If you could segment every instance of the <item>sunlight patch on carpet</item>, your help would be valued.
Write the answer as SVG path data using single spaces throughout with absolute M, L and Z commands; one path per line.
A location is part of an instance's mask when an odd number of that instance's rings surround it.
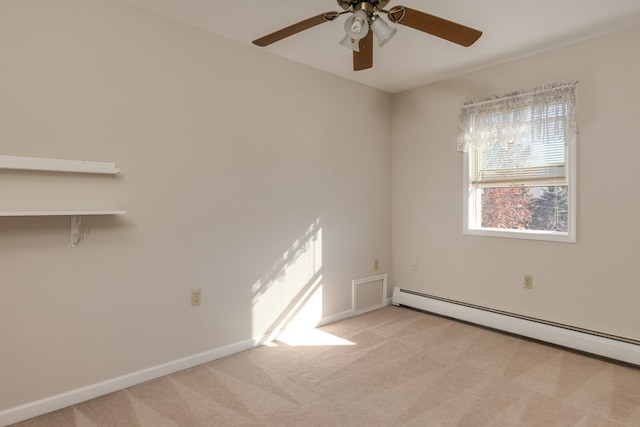
M 355 343 L 345 339 L 318 329 L 295 329 L 282 332 L 278 337 L 277 341 L 290 346 L 347 346 L 356 345 Z

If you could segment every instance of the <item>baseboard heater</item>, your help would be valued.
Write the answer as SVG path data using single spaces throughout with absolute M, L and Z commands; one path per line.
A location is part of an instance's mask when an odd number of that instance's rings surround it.
M 485 307 L 427 294 L 395 286 L 393 294 L 392 304 L 398 306 L 405 306 L 448 317 L 538 340 L 640 366 L 640 341 L 540 319 Z

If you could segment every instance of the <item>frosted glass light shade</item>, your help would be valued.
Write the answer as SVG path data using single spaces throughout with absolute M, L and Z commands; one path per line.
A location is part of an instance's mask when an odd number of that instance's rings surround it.
M 384 46 L 395 34 L 397 32 L 397 28 L 393 28 L 388 25 L 382 18 L 378 16 L 371 24 L 371 28 L 378 41 L 380 47 Z
M 338 43 L 341 45 L 353 51 L 358 52 L 359 52 L 359 40 L 351 39 L 348 35 L 344 35 L 346 36 Z

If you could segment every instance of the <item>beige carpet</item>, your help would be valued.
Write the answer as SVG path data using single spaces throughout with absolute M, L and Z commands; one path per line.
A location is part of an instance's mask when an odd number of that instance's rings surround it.
M 608 362 L 404 308 L 389 307 L 320 328 L 317 337 L 306 333 L 304 339 L 341 337 L 340 345 L 293 346 L 279 342 L 251 350 L 46 415 L 17 425 L 22 427 L 49 426 L 79 427 L 124 426 L 475 426 L 640 426 L 640 369 Z

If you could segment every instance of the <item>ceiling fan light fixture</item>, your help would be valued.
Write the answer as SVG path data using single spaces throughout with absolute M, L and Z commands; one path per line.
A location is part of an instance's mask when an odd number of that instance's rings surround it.
M 348 37 L 355 40 L 359 40 L 363 38 L 368 34 L 369 30 L 369 26 L 367 13 L 362 10 L 358 10 L 345 20 L 345 31 Z
M 351 38 L 347 35 L 346 34 L 342 41 L 339 42 L 339 44 L 353 51 L 358 52 L 359 52 L 359 40 L 356 40 Z
M 402 5 L 384 9 L 391 0 L 337 0 L 338 5 L 345 11 L 341 12 L 331 11 L 316 15 L 293 24 L 254 40 L 253 44 L 261 47 L 265 47 L 286 38 L 324 23 L 336 20 L 344 14 L 350 14 L 344 22 L 346 36 L 338 43 L 353 51 L 353 71 L 359 71 L 368 69 L 373 66 L 373 42 L 374 34 L 378 41 L 379 46 L 385 45 L 396 33 L 397 29 L 389 26 L 387 21 L 414 29 L 463 46 L 468 47 L 475 43 L 482 34 L 481 31 L 417 10 Z M 382 19 L 378 14 L 387 14 L 387 20 Z
M 390 27 L 380 16 L 376 16 L 371 25 L 371 29 L 374 34 L 378 40 L 379 47 L 384 46 L 387 42 L 391 40 L 397 31 L 397 28 Z

